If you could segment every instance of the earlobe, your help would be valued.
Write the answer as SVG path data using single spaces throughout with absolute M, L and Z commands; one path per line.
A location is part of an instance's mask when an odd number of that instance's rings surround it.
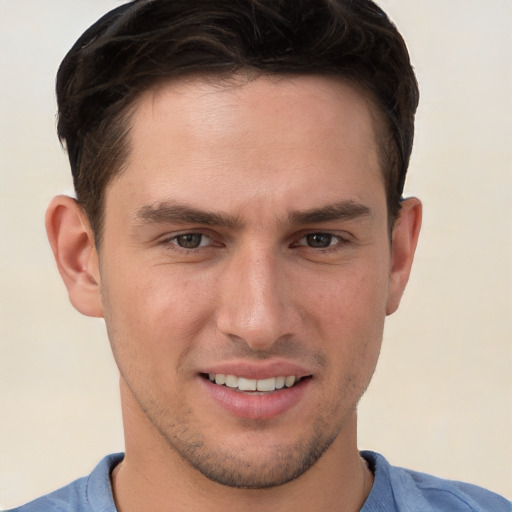
M 67 289 L 70 300 L 73 306 L 84 315 L 98 317 L 104 316 L 101 298 L 99 266 L 98 255 L 95 247 L 93 235 L 87 218 L 80 205 L 73 199 L 67 196 L 57 196 L 51 201 L 46 214 L 46 228 L 49 241 L 61 276 Z
M 421 226 L 422 212 L 422 205 L 418 198 L 408 198 L 403 202 L 399 217 L 396 221 L 394 226 L 392 238 L 388 300 L 385 314 L 390 315 L 396 311 L 408 281 Z

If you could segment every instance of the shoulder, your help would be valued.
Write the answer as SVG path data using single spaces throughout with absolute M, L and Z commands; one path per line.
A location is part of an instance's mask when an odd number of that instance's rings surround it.
M 512 512 L 512 503 L 505 498 L 493 492 L 471 484 L 439 478 L 431 475 L 398 467 L 391 466 L 383 456 L 373 452 L 361 452 L 364 457 L 373 468 L 375 476 L 374 486 L 367 500 L 368 508 L 363 508 L 363 512 L 383 511 L 391 505 L 391 510 L 413 512 Z
M 89 476 L 78 479 L 64 487 L 17 508 L 5 512 L 94 512 L 100 510 L 104 512 L 116 512 L 110 482 L 110 471 L 123 459 L 123 454 L 113 454 L 102 459 Z
M 17 508 L 7 511 L 8 512 L 51 512 L 84 511 L 88 509 L 82 506 L 86 500 L 86 484 L 87 478 L 85 477 L 77 480 L 60 489 L 39 498 Z

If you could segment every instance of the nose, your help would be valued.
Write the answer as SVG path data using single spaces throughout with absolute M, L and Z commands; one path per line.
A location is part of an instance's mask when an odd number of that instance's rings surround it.
M 241 252 L 232 258 L 222 276 L 222 283 L 220 287 L 220 300 L 217 315 L 217 328 L 224 334 L 233 339 L 243 340 L 253 351 L 266 351 L 271 349 L 275 342 L 293 334 L 297 331 L 300 315 L 292 301 L 292 283 L 283 268 L 279 255 L 273 254 L 272 250 L 250 248 L 246 251 Z

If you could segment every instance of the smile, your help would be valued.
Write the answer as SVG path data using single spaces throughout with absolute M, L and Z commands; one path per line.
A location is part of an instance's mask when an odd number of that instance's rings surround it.
M 244 372 L 241 368 L 239 370 L 243 377 L 235 374 L 236 370 L 219 369 L 227 373 L 206 372 L 199 374 L 207 396 L 211 397 L 223 410 L 236 417 L 260 421 L 269 420 L 285 413 L 299 404 L 307 394 L 307 390 L 311 388 L 313 376 L 298 368 L 294 370 L 287 364 L 288 368 L 275 369 L 275 376 L 271 376 L 269 365 L 264 368 L 259 368 L 260 376 L 257 371 L 249 366 Z M 284 375 L 279 375 L 282 371 Z
M 212 382 L 220 386 L 225 386 L 243 392 L 271 392 L 285 388 L 283 387 L 289 388 L 293 386 L 301 380 L 300 378 L 292 375 L 288 376 L 280 376 L 263 379 L 252 379 L 231 375 L 219 374 L 208 374 L 208 379 Z

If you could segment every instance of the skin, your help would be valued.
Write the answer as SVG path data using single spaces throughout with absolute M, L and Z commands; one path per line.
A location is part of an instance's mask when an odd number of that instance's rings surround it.
M 176 81 L 145 93 L 136 101 L 132 122 L 129 158 L 124 169 L 107 188 L 103 242 L 97 251 L 86 217 L 72 199 L 61 196 L 52 201 L 47 216 L 48 234 L 73 305 L 84 314 L 104 317 L 119 370 L 127 455 L 112 476 L 118 510 L 264 510 L 359 510 L 371 489 L 372 476 L 357 453 L 356 407 L 374 372 L 379 353 L 385 316 L 396 310 L 408 278 L 420 225 L 421 205 L 417 199 L 406 200 L 389 241 L 385 192 L 377 151 L 372 107 L 353 87 L 335 80 L 321 77 L 259 78 L 227 84 L 202 80 Z M 300 387 L 279 391 L 288 405 L 276 413 L 263 398 L 244 394 L 241 414 L 223 406 L 213 397 L 219 388 L 205 379 L 203 373 L 223 373 L 224 367 L 235 373 L 293 371 L 305 377 Z

